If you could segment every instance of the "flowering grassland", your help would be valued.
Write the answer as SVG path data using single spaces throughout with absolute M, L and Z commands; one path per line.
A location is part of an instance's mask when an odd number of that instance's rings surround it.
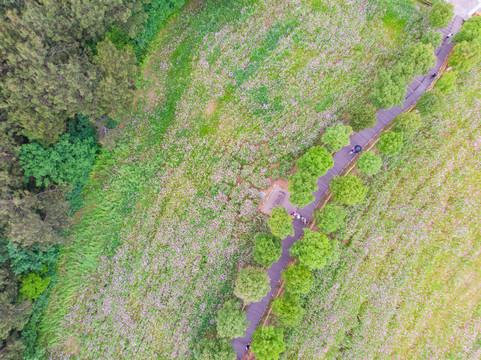
M 306 300 L 306 313 L 303 323 L 291 334 L 285 359 L 321 359 L 325 358 L 368 359 L 378 358 L 387 359 L 423 358 L 436 359 L 472 359 L 481 357 L 481 214 L 479 208 L 481 201 L 481 161 L 478 155 L 481 148 L 481 74 L 478 67 L 462 80 L 455 95 L 450 96 L 446 112 L 426 126 L 411 145 L 407 145 L 402 154 L 388 163 L 385 169 L 371 181 L 368 198 L 352 212 L 346 228 L 340 232 L 339 240 L 347 243 L 337 264 L 317 275 L 317 285 Z
M 344 108 L 362 101 L 373 77 L 382 66 L 389 66 L 409 43 L 421 34 L 425 23 L 423 14 L 416 12 L 403 25 L 404 37 L 393 42 L 384 25 L 385 11 L 374 1 L 347 2 L 338 0 L 314 1 L 223 1 L 192 4 L 158 36 L 157 49 L 148 56 L 136 111 L 126 115 L 126 136 L 113 153 L 102 153 L 85 192 L 87 204 L 71 234 L 72 244 L 64 249 L 59 269 L 60 277 L 41 328 L 41 343 L 52 358 L 184 359 L 190 357 L 193 342 L 214 328 L 213 318 L 224 299 L 232 295 L 233 278 L 238 268 L 250 265 L 254 234 L 266 230 L 265 218 L 256 211 L 258 189 L 270 184 L 269 176 L 285 176 L 292 165 L 292 159 L 315 142 L 323 126 L 341 121 Z

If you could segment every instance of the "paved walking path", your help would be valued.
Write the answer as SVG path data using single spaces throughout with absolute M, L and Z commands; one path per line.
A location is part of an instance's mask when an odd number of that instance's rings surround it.
M 305 207 L 296 211 L 308 219 L 310 219 L 317 205 L 324 194 L 329 187 L 329 180 L 341 172 L 349 164 L 354 156 L 349 154 L 351 148 L 355 145 L 360 145 L 363 147 L 383 129 L 386 125 L 392 121 L 394 117 L 412 106 L 418 99 L 429 87 L 433 81 L 432 75 L 437 73 L 451 50 L 453 45 L 443 37 L 443 43 L 435 52 L 437 59 L 437 63 L 430 71 L 428 75 L 422 76 L 417 76 L 408 87 L 406 97 L 402 108 L 396 107 L 386 110 L 382 110 L 378 111 L 377 116 L 378 121 L 376 126 L 370 129 L 367 129 L 355 134 L 351 138 L 351 144 L 338 151 L 334 156 L 334 167 L 329 170 L 327 174 L 318 179 L 317 185 L 319 188 L 314 194 L 316 200 Z M 282 255 L 278 262 L 274 263 L 268 270 L 268 274 L 270 278 L 271 291 L 259 302 L 250 304 L 247 309 L 247 319 L 250 323 L 245 337 L 233 339 L 232 344 L 236 351 L 238 360 L 242 358 L 246 350 L 245 347 L 251 340 L 252 335 L 269 303 L 277 284 L 281 277 L 281 272 L 286 266 L 290 258 L 289 251 L 291 245 L 301 237 L 303 233 L 304 224 L 300 221 L 294 219 L 294 224 L 295 236 L 289 236 L 283 240 Z M 447 27 L 441 30 L 444 36 L 450 33 L 456 34 L 459 30 L 463 22 L 462 18 L 456 16 Z

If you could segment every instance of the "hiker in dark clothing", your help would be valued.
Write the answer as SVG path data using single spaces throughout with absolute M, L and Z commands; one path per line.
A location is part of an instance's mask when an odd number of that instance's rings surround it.
M 358 153 L 362 150 L 362 147 L 359 145 L 354 145 L 356 146 L 352 148 L 349 154 Z

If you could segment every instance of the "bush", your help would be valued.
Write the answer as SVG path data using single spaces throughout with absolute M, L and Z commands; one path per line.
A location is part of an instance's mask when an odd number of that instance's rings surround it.
M 441 32 L 437 31 L 430 30 L 425 33 L 421 39 L 422 44 L 430 44 L 433 48 L 434 50 L 438 48 L 442 43 L 442 40 L 443 36 Z
M 361 154 L 361 155 L 356 164 L 357 169 L 365 174 L 370 176 L 378 173 L 382 165 L 382 159 L 378 156 L 372 151 L 368 151 Z
M 330 259 L 332 254 L 333 246 L 329 239 L 322 233 L 313 231 L 307 228 L 304 228 L 304 237 L 293 244 L 290 250 L 291 255 L 299 259 L 300 263 L 311 270 L 324 268 Z
M 282 249 L 282 244 L 276 236 L 267 233 L 263 233 L 257 235 L 254 239 L 254 243 L 255 247 L 253 253 L 254 260 L 258 262 L 262 266 L 269 268 L 272 264 L 274 262 L 278 261 L 281 255 Z
M 269 227 L 273 235 L 281 239 L 285 238 L 289 235 L 294 236 L 294 229 L 292 225 L 293 217 L 289 214 L 287 212 L 285 208 L 278 206 L 271 210 L 271 217 L 267 221 Z
M 371 128 L 375 126 L 377 122 L 377 110 L 374 106 L 367 104 L 369 105 L 362 105 L 353 109 L 349 115 L 349 121 L 350 125 L 355 132 L 358 132 L 368 128 Z
M 309 269 L 301 264 L 289 266 L 286 270 L 282 271 L 281 276 L 284 281 L 284 285 L 286 292 L 298 295 L 302 295 L 306 294 L 310 292 L 314 283 L 314 279 Z
M 323 233 L 328 234 L 337 230 L 344 224 L 344 220 L 348 213 L 346 210 L 339 206 L 334 204 L 328 204 L 320 211 L 316 211 L 314 215 L 318 227 Z
M 435 83 L 434 88 L 438 90 L 443 94 L 447 94 L 451 93 L 454 88 L 457 77 L 457 72 L 453 71 L 449 71 L 449 72 L 444 73 L 440 79 Z
M 376 148 L 383 154 L 389 155 L 393 155 L 397 154 L 402 150 L 403 144 L 403 133 L 401 132 L 388 131 L 381 134 L 380 139 L 376 144 Z
M 332 157 L 325 147 L 318 146 L 314 146 L 309 149 L 304 155 L 297 160 L 296 165 L 299 170 L 305 170 L 312 176 L 316 179 L 326 174 L 328 170 L 334 166 L 334 162 Z
M 312 176 L 308 171 L 303 169 L 296 172 L 289 183 L 288 190 L 290 194 L 289 201 L 293 204 L 298 206 L 302 208 L 315 200 L 315 198 L 312 193 L 318 189 L 317 184 L 317 178 Z
M 245 336 L 245 331 L 250 323 L 246 319 L 246 312 L 240 310 L 240 303 L 236 300 L 227 300 L 224 305 L 218 312 L 216 319 L 217 323 L 217 332 L 219 337 L 227 338 L 231 339 Z
M 439 0 L 432 8 L 428 21 L 431 26 L 437 28 L 443 28 L 447 26 L 454 15 L 454 7 L 453 5 L 442 0 Z
M 417 109 L 418 109 L 421 116 L 426 117 L 438 114 L 444 109 L 445 105 L 445 100 L 443 94 L 438 90 L 435 90 L 426 92 L 422 95 L 418 101 L 417 105 Z
M 19 292 L 22 297 L 31 300 L 35 300 L 47 289 L 51 279 L 52 278 L 47 276 L 43 276 L 47 270 L 45 266 L 43 271 L 34 273 L 30 273 L 21 277 L 21 284 Z
M 349 145 L 350 141 L 350 136 L 352 133 L 352 129 L 350 126 L 346 126 L 342 124 L 336 124 L 326 129 L 326 131 L 321 139 L 324 144 L 326 144 L 329 150 L 334 152 L 339 150 L 343 147 Z
M 253 302 L 257 302 L 267 295 L 270 289 L 270 279 L 267 274 L 267 271 L 260 268 L 251 267 L 247 267 L 240 270 L 235 281 L 235 285 L 234 294 L 243 301 L 247 305 Z
M 352 174 L 349 174 L 345 176 L 336 176 L 331 180 L 330 185 L 330 189 L 333 195 L 334 201 L 335 201 L 341 204 L 350 206 L 359 203 L 363 201 L 366 195 L 367 189 L 359 178 Z
M 297 326 L 300 322 L 304 314 L 304 310 L 302 307 L 298 296 L 293 294 L 286 293 L 282 295 L 278 298 L 274 300 L 273 305 L 272 311 L 277 317 L 278 321 L 282 326 L 291 327 Z
M 471 42 L 463 41 L 455 45 L 453 54 L 451 56 L 449 61 L 449 65 L 456 71 L 463 72 L 467 72 L 471 70 L 481 59 L 481 41 L 475 41 Z
M 392 129 L 395 132 L 404 132 L 405 137 L 409 137 L 415 134 L 422 125 L 422 120 L 421 116 L 417 113 L 413 112 L 406 113 L 402 113 L 396 116 L 393 120 L 394 125 Z
M 276 328 L 273 326 L 268 326 L 264 328 L 260 327 L 259 326 L 252 336 L 252 343 L 251 350 L 252 352 L 258 360 L 275 360 L 279 359 L 279 355 L 287 348 L 284 341 L 284 332 L 282 328 Z
M 225 339 L 210 339 L 204 338 L 197 343 L 194 347 L 193 351 L 193 355 L 195 360 L 218 360 L 235 359 L 236 355 L 235 351 L 232 347 L 229 340 Z
M 388 109 L 403 103 L 406 92 L 406 85 L 402 76 L 395 75 L 391 72 L 387 72 L 382 70 L 378 79 L 374 83 L 372 92 L 370 96 L 372 101 L 375 106 L 381 109 Z

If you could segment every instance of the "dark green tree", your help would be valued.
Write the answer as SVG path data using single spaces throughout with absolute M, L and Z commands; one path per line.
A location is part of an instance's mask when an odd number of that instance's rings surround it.
M 388 109 L 392 107 L 400 105 L 404 100 L 406 89 L 405 81 L 402 76 L 395 75 L 391 72 L 387 72 L 382 70 L 378 79 L 374 83 L 371 95 L 371 99 L 375 107 L 382 109 Z
M 288 267 L 286 270 L 282 271 L 281 276 L 284 281 L 284 285 L 286 292 L 298 295 L 303 295 L 309 293 L 313 287 L 314 281 L 312 274 L 309 269 L 301 264 L 296 264 Z
M 296 165 L 299 170 L 305 170 L 312 176 L 316 179 L 326 174 L 328 170 L 334 166 L 334 162 L 331 155 L 325 147 L 317 146 L 313 146 L 302 156 L 297 160 Z
M 287 213 L 286 209 L 280 206 L 278 206 L 271 210 L 271 215 L 267 222 L 270 229 L 273 235 L 281 239 L 285 238 L 289 235 L 294 236 L 294 230 L 292 225 L 293 217 Z
M 299 259 L 300 263 L 311 270 L 324 268 L 327 265 L 331 258 L 333 249 L 333 245 L 329 239 L 322 233 L 313 231 L 305 227 L 303 238 L 293 244 L 290 250 L 291 255 Z
M 471 70 L 481 59 L 481 41 L 475 41 L 471 42 L 463 41 L 456 44 L 454 48 L 454 51 L 450 58 L 448 65 L 452 67 L 455 71 L 462 72 L 467 72 Z
M 284 332 L 282 328 L 276 328 L 273 326 L 268 326 L 264 328 L 260 327 L 253 333 L 252 338 L 251 350 L 255 356 L 259 360 L 275 360 L 279 359 L 280 354 L 286 349 L 286 345 L 284 341 Z
M 277 317 L 278 322 L 283 326 L 288 327 L 293 327 L 298 325 L 303 317 L 305 312 L 300 303 L 300 298 L 296 295 L 287 293 L 282 295 L 278 298 L 274 300 L 272 310 Z
M 367 175 L 374 175 L 378 173 L 382 165 L 382 159 L 378 156 L 372 151 L 369 151 L 362 153 L 357 162 L 356 166 L 358 170 Z
M 445 105 L 445 99 L 443 95 L 439 90 L 435 89 L 436 90 L 425 92 L 419 99 L 417 104 L 417 108 L 422 117 L 426 117 L 436 115 L 440 113 L 444 109 Z
M 315 199 L 313 192 L 317 190 L 318 188 L 316 184 L 317 182 L 317 178 L 312 176 L 307 170 L 301 169 L 292 175 L 291 181 L 289 183 L 288 190 L 290 194 L 289 199 L 291 203 L 301 207 L 301 208 L 314 201 Z
M 358 132 L 365 129 L 371 128 L 375 126 L 377 122 L 377 109 L 373 106 L 369 104 L 361 105 L 357 107 L 350 111 L 349 116 L 349 121 L 350 125 L 355 132 Z
M 328 204 L 320 211 L 315 210 L 314 216 L 316 223 L 318 227 L 323 233 L 328 234 L 335 231 L 340 228 L 344 224 L 344 220 L 347 216 L 348 212 L 340 206 L 333 204 Z
M 439 0 L 432 8 L 429 17 L 429 23 L 432 27 L 437 28 L 443 28 L 447 26 L 449 22 L 454 16 L 454 7 L 452 4 L 448 3 L 443 0 Z
M 236 358 L 236 354 L 230 343 L 229 339 L 212 339 L 204 338 L 198 342 L 195 346 L 193 351 L 193 355 L 195 360 L 219 360 L 234 359 Z
M 254 243 L 255 247 L 253 253 L 254 260 L 258 262 L 262 266 L 269 268 L 274 262 L 278 261 L 281 255 L 282 249 L 282 244 L 280 240 L 276 236 L 266 233 L 262 233 L 257 235 L 254 239 Z
M 457 72 L 453 71 L 448 71 L 450 72 L 445 72 L 439 80 L 435 83 L 434 88 L 438 90 L 442 93 L 444 94 L 448 94 L 452 92 L 454 88 L 457 77 Z
M 361 179 L 352 174 L 349 174 L 345 176 L 336 176 L 331 180 L 330 185 L 330 189 L 333 195 L 334 201 L 335 201 L 341 204 L 350 206 L 362 202 L 365 198 L 367 192 L 367 188 L 362 183 Z
M 401 132 L 388 131 L 381 134 L 380 139 L 376 144 L 376 148 L 378 149 L 380 153 L 388 155 L 395 155 L 399 153 L 402 149 L 403 145 L 403 133 Z
M 352 129 L 350 126 L 346 126 L 342 124 L 337 124 L 327 128 L 321 139 L 324 144 L 326 144 L 329 150 L 334 152 L 339 150 L 343 147 L 349 145 L 350 141 L 350 136 L 352 133 Z
M 395 132 L 402 132 L 405 138 L 413 136 L 419 129 L 422 124 L 422 119 L 420 114 L 415 112 L 405 112 L 396 116 L 393 120 L 394 124 L 392 130 Z
M 235 281 L 235 285 L 234 294 L 239 298 L 247 305 L 253 302 L 257 302 L 267 295 L 270 289 L 270 279 L 267 274 L 267 272 L 261 268 L 247 267 L 240 270 Z
M 246 319 L 246 312 L 241 311 L 239 301 L 235 300 L 227 300 L 224 305 L 218 312 L 216 317 L 217 325 L 217 332 L 219 337 L 233 339 L 233 338 L 244 337 L 245 331 L 250 323 Z

